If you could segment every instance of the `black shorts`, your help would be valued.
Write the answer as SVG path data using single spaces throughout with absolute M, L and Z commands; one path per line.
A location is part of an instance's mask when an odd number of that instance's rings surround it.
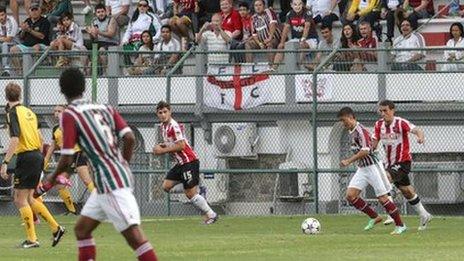
M 411 163 L 412 162 L 408 161 L 406 162 L 402 162 L 394 164 L 387 168 L 387 172 L 390 174 L 394 184 L 396 187 L 403 186 L 408 186 L 412 183 L 410 183 L 409 175 L 411 168 Z
M 197 160 L 192 162 L 182 165 L 177 164 L 169 171 L 166 177 L 167 180 L 171 180 L 175 181 L 182 182 L 183 184 L 184 189 L 189 189 L 194 187 L 198 185 L 199 183 L 199 161 Z
M 30 151 L 17 154 L 16 167 L 14 173 L 14 188 L 19 189 L 35 189 L 39 183 L 40 177 L 42 172 L 44 159 L 42 153 L 38 150 Z
M 88 159 L 82 152 L 78 152 L 74 154 L 74 158 L 73 162 L 71 166 L 71 168 L 73 171 L 77 168 L 83 166 L 87 166 L 87 163 Z

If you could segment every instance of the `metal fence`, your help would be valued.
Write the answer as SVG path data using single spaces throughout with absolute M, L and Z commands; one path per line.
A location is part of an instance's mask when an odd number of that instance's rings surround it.
M 426 145 L 419 145 L 411 138 L 414 165 L 410 178 L 426 206 L 434 214 L 461 215 L 464 201 L 464 143 L 460 137 L 463 128 L 464 94 L 460 87 L 464 70 L 460 70 L 461 61 L 444 61 L 442 57 L 445 49 L 424 49 L 425 57 L 416 62 L 417 66 L 395 65 L 394 50 L 388 48 L 364 50 L 297 50 L 294 43 L 287 43 L 283 59 L 274 70 L 268 70 L 268 53 L 277 53 L 277 50 L 253 51 L 253 64 L 238 64 L 234 61 L 249 51 L 243 50 L 216 52 L 207 52 L 200 45 L 180 54 L 176 64 L 160 63 L 163 73 L 135 74 L 131 72 L 138 55 L 114 49 L 105 52 L 79 53 L 93 63 L 80 64 L 89 77 L 86 97 L 117 107 L 135 131 L 137 143 L 132 166 L 135 177 L 135 192 L 143 215 L 185 215 L 197 213 L 178 187 L 167 195 L 160 187 L 165 174 L 175 162 L 172 158 L 156 157 L 151 153 L 153 146 L 161 140 L 153 107 L 160 99 L 173 103 L 174 118 L 186 125 L 186 136 L 200 156 L 201 174 L 200 191 L 217 211 L 230 215 L 252 215 L 330 213 L 355 213 L 354 209 L 344 200 L 344 192 L 355 167 L 340 170 L 339 161 L 349 155 L 351 146 L 347 133 L 337 121 L 336 114 L 341 107 L 349 105 L 356 111 L 358 120 L 371 129 L 379 116 L 376 110 L 378 100 L 387 98 L 397 102 L 397 113 L 425 130 Z M 54 68 L 50 54 L 44 53 L 35 64 L 23 59 L 24 78 L 17 78 L 24 83 L 25 101 L 39 114 L 46 142 L 50 140 L 52 127 L 56 122 L 52 115 L 53 104 L 65 103 L 59 94 L 57 78 L 61 69 Z M 74 174 L 73 197 L 78 201 L 85 201 L 87 194 L 84 187 Z M 394 198 L 404 213 L 414 213 L 399 193 Z M 11 214 L 13 210 L 10 203 L 0 203 L 1 214 Z M 364 196 L 375 205 L 375 197 L 371 189 L 367 189 Z M 11 190 L 1 189 L 3 200 L 10 200 Z M 1 145 L 8 144 L 7 132 L 2 131 Z M 59 201 L 57 195 L 52 192 L 45 198 L 50 201 Z M 103 67 L 97 57 L 108 59 Z M 210 55 L 216 55 L 214 63 L 209 62 Z M 321 60 L 315 64 L 314 59 L 319 53 Z M 456 65 L 455 72 L 445 65 Z M 8 187 L 8 183 L 1 181 L 0 187 Z

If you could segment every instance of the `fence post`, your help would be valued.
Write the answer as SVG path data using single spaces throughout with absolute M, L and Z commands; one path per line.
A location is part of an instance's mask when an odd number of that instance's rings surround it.
M 31 54 L 26 54 L 21 58 L 23 58 L 22 63 L 22 68 L 24 77 L 23 78 L 23 104 L 26 106 L 30 106 L 31 101 L 31 94 L 30 85 L 29 72 L 33 65 L 33 61 L 32 56 Z
M 313 178 L 314 186 L 314 190 L 315 210 L 316 214 L 319 213 L 319 209 L 318 176 L 318 161 L 317 154 L 318 156 L 317 145 L 317 108 L 317 71 L 316 69 L 312 75 L 312 106 L 311 123 L 313 130 L 312 129 L 313 149 L 313 171 L 314 176 Z
M 296 104 L 295 76 L 295 72 L 296 72 L 298 68 L 299 55 L 297 52 L 299 46 L 297 42 L 286 42 L 285 47 L 285 51 L 291 51 L 285 53 L 284 66 L 280 66 L 279 68 L 283 68 L 283 72 L 285 75 L 285 91 L 286 95 L 285 100 L 286 104 L 291 106 Z
M 96 102 L 97 100 L 97 84 L 98 64 L 98 47 L 97 43 L 93 43 L 92 46 L 92 63 L 91 61 L 92 67 L 92 102 Z
M 389 70 L 388 65 L 388 51 L 386 47 L 385 43 L 381 42 L 379 47 L 382 49 L 378 52 L 378 71 L 377 75 L 378 81 L 378 99 L 381 100 L 386 99 L 386 75 Z
M 108 102 L 112 107 L 117 107 L 119 103 L 118 77 L 120 74 L 120 69 L 119 65 L 120 57 L 120 48 L 115 46 L 111 46 L 113 47 L 109 47 L 107 54 L 108 60 L 107 64 L 108 96 Z

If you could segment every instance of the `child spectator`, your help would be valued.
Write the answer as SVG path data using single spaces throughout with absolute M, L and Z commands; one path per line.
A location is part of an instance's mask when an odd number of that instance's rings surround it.
M 65 12 L 61 16 L 59 20 L 59 30 L 57 36 L 55 40 L 51 42 L 50 46 L 52 50 L 57 50 L 61 51 L 70 50 L 86 50 L 83 43 L 83 36 L 81 31 L 78 25 L 74 22 L 73 15 L 69 13 Z M 70 64 L 70 59 L 66 56 L 61 55 L 56 63 L 56 67 L 62 67 L 66 66 Z

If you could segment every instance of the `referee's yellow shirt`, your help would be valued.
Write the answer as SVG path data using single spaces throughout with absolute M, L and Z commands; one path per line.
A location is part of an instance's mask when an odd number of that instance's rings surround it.
M 53 129 L 52 137 L 54 142 L 55 142 L 56 146 L 60 148 L 61 150 L 63 143 L 63 134 L 61 128 L 58 126 L 60 125 L 55 125 Z M 74 148 L 74 150 L 76 153 L 81 151 L 80 147 L 76 144 L 76 145 Z
M 37 117 L 35 113 L 30 109 L 20 104 L 10 108 L 7 114 L 7 122 L 9 129 L 10 137 L 19 137 L 19 144 L 15 152 L 17 154 L 24 152 L 36 150 L 40 150 L 41 146 L 41 139 L 38 126 L 39 128 Z

